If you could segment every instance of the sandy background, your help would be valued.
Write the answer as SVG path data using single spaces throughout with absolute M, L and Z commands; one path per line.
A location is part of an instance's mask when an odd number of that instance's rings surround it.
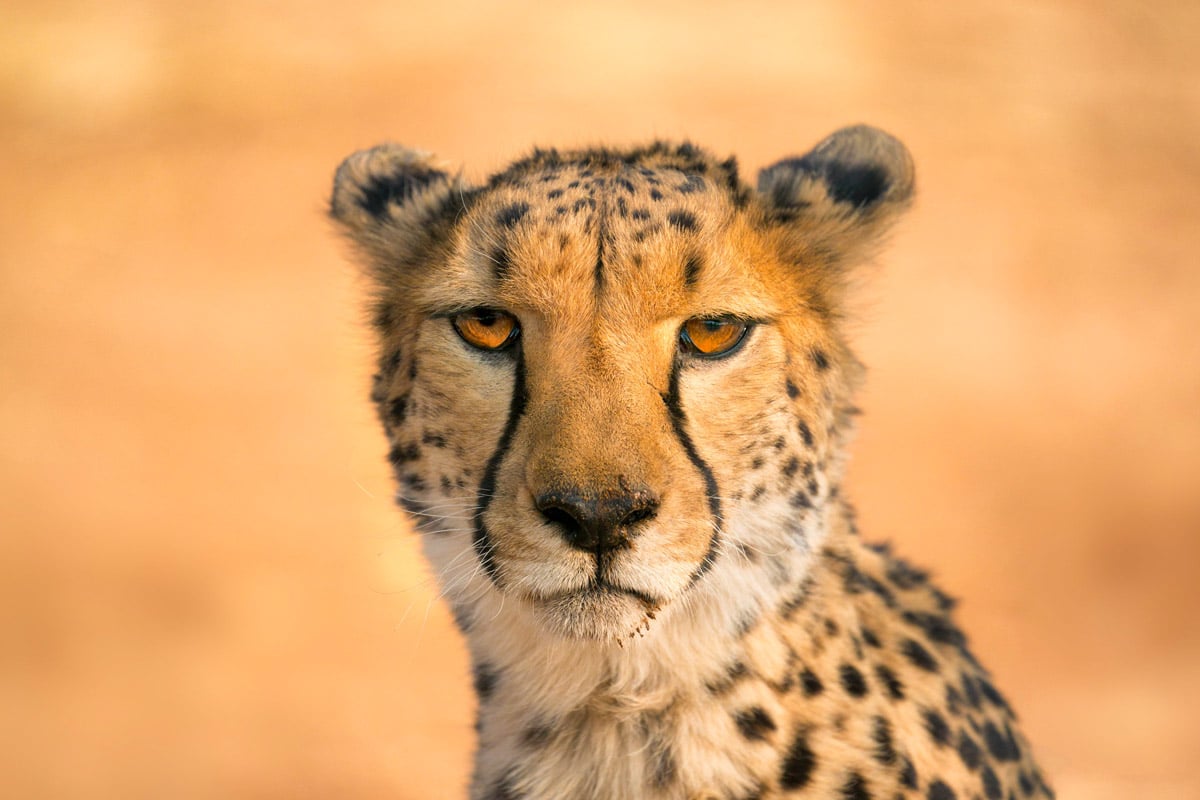
M 358 278 L 322 215 L 333 168 L 347 152 L 389 138 L 428 148 L 482 176 L 530 146 L 686 136 L 740 159 L 747 174 L 849 122 L 871 121 L 903 137 L 917 160 L 921 198 L 863 293 L 859 349 L 872 370 L 852 479 L 864 530 L 935 570 L 961 606 L 976 648 L 1011 697 L 1063 798 L 1200 797 L 1200 334 L 1200 5 L 1193 3 L 761 3 L 445 4 L 419 11 L 394 2 L 22 2 L 0 11 L 0 795 L 16 798 L 425 798 L 462 796 L 472 742 L 465 654 L 390 497 L 383 442 L 366 402 L 369 369 Z

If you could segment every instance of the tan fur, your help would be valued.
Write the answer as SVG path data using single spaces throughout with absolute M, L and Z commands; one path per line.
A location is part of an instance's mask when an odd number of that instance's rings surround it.
M 337 173 L 331 210 L 372 271 L 382 356 L 373 396 L 389 437 L 403 505 L 412 513 L 473 656 L 480 699 L 480 740 L 471 798 L 587 798 L 950 797 L 1050 795 L 1008 710 L 949 618 L 949 603 L 919 572 L 859 540 L 839 489 L 860 369 L 840 328 L 846 272 L 871 252 L 914 191 L 911 158 L 898 140 L 863 126 L 839 131 L 802 158 L 782 161 L 761 173 L 757 192 L 740 183 L 733 161 L 720 162 L 690 145 L 535 154 L 476 188 L 446 173 L 425 155 L 389 144 L 351 157 Z M 571 524 L 545 511 L 548 497 L 599 509 L 653 501 L 648 520 L 617 524 L 622 546 L 598 551 L 571 544 Z M 477 307 L 507 312 L 521 325 L 518 345 L 502 353 L 478 352 L 455 333 L 450 317 Z M 679 344 L 686 320 L 716 317 L 755 321 L 742 346 L 722 359 L 698 359 Z

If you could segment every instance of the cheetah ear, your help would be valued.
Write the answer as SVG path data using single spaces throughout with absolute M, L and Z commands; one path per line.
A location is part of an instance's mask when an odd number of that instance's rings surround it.
M 914 170 L 910 153 L 900 141 L 884 131 L 865 125 L 857 125 L 836 131 L 803 156 L 785 159 L 761 171 L 758 177 L 758 189 L 773 221 L 795 226 L 809 249 L 839 261 L 853 260 L 868 255 L 870 249 L 910 204 L 914 190 Z
M 335 174 L 330 213 L 352 238 L 369 237 L 390 225 L 403 222 L 403 218 L 434 210 L 443 203 L 451 182 L 450 174 L 435 166 L 432 154 L 389 143 L 385 143 L 370 149 L 356 152 L 344 160 Z

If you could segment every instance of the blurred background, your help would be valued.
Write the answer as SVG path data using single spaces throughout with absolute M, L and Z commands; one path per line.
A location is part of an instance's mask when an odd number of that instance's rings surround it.
M 388 139 L 424 147 L 480 178 L 530 147 L 686 137 L 740 159 L 746 175 L 850 122 L 873 122 L 906 140 L 918 162 L 919 202 L 862 288 L 856 343 L 871 371 L 850 485 L 868 538 L 888 538 L 957 596 L 976 650 L 1021 711 L 1024 726 L 1064 799 L 1200 797 L 1200 330 L 1200 5 L 1193 2 L 812 2 L 398 3 L 9 0 L 0 17 L 0 791 L 9 798 L 461 798 L 473 741 L 465 652 L 390 495 L 383 440 L 367 402 L 371 350 L 363 328 L 363 285 L 323 215 L 333 169 L 348 152 Z

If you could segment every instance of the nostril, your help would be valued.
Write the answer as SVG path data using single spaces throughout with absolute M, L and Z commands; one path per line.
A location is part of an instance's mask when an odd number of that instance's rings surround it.
M 539 508 L 540 512 L 545 519 L 550 522 L 558 525 L 570 532 L 578 531 L 581 527 L 577 519 L 568 511 L 560 507 L 551 505 Z
M 621 518 L 618 524 L 622 527 L 631 527 L 641 522 L 651 519 L 656 516 L 657 510 L 657 504 L 648 504 L 646 506 L 634 509 Z

